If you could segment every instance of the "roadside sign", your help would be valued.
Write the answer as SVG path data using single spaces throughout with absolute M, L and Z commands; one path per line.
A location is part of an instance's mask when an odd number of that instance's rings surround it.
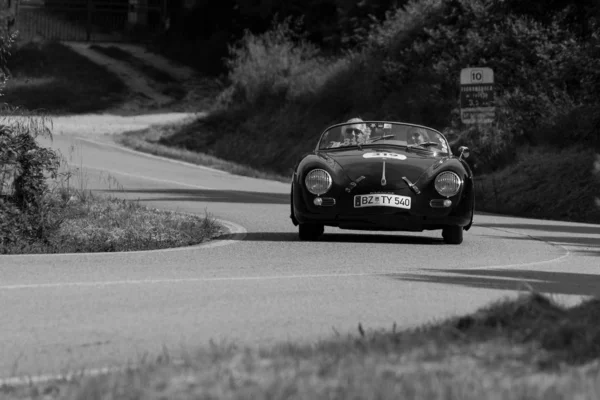
M 462 122 L 466 124 L 481 123 L 492 123 L 495 117 L 494 94 L 494 74 L 491 68 L 484 67 L 476 68 L 465 68 L 461 70 L 460 80 L 461 86 L 460 98 L 461 116 Z

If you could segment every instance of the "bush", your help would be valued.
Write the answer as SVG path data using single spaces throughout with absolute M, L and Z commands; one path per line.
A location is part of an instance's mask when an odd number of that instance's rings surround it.
M 60 162 L 58 154 L 52 150 L 40 147 L 35 139 L 40 135 L 51 135 L 43 119 L 30 117 L 26 121 L 15 116 L 15 121 L 24 121 L 0 125 L 0 222 L 0 245 L 13 244 L 19 240 L 42 241 L 47 240 L 54 231 L 59 227 L 60 217 L 49 211 L 59 205 L 48 198 L 49 189 L 47 178 L 58 178 Z
M 292 27 L 292 20 L 288 18 L 280 23 L 275 22 L 272 29 L 260 35 L 256 35 L 247 31 L 242 39 L 234 46 L 230 46 L 230 56 L 226 63 L 230 71 L 228 76 L 231 83 L 229 90 L 230 101 L 243 102 L 250 106 L 259 105 L 266 102 L 273 104 L 283 101 L 294 101 L 300 98 L 312 95 L 318 90 L 329 77 L 345 65 L 344 60 L 329 60 L 321 56 L 318 48 L 304 39 L 298 32 L 300 22 L 296 22 Z
M 381 91 L 387 94 L 380 109 L 385 111 L 396 109 L 396 119 L 407 119 L 442 129 L 450 128 L 455 132 L 462 132 L 463 141 L 478 149 L 480 158 L 487 161 L 486 165 L 500 168 L 512 160 L 515 147 L 523 144 L 565 146 L 584 141 L 588 145 L 596 147 L 600 145 L 596 110 L 600 104 L 599 88 L 600 76 L 599 38 L 596 24 L 596 34 L 583 39 L 570 23 L 570 7 L 551 17 L 535 18 L 531 15 L 534 9 L 501 7 L 493 0 L 456 0 L 450 1 L 426 0 L 414 1 L 390 14 L 388 20 L 370 35 L 366 44 L 372 54 L 378 55 L 381 60 Z M 461 69 L 469 66 L 487 66 L 495 70 L 497 122 L 485 132 L 461 125 L 459 111 L 459 85 L 457 81 Z

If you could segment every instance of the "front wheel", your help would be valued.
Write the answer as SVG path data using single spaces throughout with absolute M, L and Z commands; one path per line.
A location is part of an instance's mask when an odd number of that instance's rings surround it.
M 319 224 L 315 224 L 301 223 L 299 226 L 299 238 L 304 241 L 313 241 L 319 238 L 324 232 L 324 226 Z
M 442 231 L 442 236 L 444 240 L 447 244 L 461 244 L 463 241 L 463 228 L 460 226 L 447 226 Z

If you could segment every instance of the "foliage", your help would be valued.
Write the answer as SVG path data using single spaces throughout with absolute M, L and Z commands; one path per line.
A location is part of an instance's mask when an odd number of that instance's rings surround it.
M 2 94 L 2 90 L 7 80 L 10 73 L 8 66 L 8 59 L 10 56 L 10 51 L 16 39 L 16 33 L 12 32 L 8 29 L 9 23 L 6 19 L 12 18 L 12 14 L 5 11 L 0 10 L 0 97 Z
M 231 43 L 242 40 L 247 33 L 258 36 L 270 30 L 273 25 L 273 20 L 297 19 L 302 18 L 302 26 L 307 41 L 323 50 L 327 54 L 334 55 L 355 48 L 369 32 L 372 24 L 385 18 L 387 10 L 403 5 L 407 0 L 362 0 L 358 2 L 354 0 L 288 0 L 284 1 L 262 0 L 251 1 L 245 0 L 223 0 L 216 9 L 212 1 L 198 0 L 192 9 L 182 8 L 182 1 L 170 1 L 168 5 L 171 27 L 165 36 L 154 44 L 157 49 L 173 58 L 189 64 L 205 73 L 219 75 L 227 72 L 226 60 Z
M 410 0 L 401 7 L 388 10 L 386 20 L 371 27 L 359 48 L 336 57 L 324 57 L 322 51 L 303 40 L 307 36 L 287 25 L 274 25 L 272 29 L 260 35 L 249 33 L 233 48 L 228 61 L 230 86 L 222 94 L 221 113 L 200 123 L 209 135 L 219 130 L 217 119 L 227 119 L 227 149 L 220 152 L 225 140 L 218 138 L 203 140 L 204 145 L 214 143 L 215 155 L 239 159 L 244 156 L 255 167 L 272 167 L 276 172 L 286 174 L 293 165 L 294 159 L 280 154 L 307 151 L 325 125 L 356 116 L 367 118 L 401 120 L 424 124 L 446 131 L 455 148 L 460 144 L 470 145 L 476 173 L 484 173 L 500 168 L 514 160 L 517 146 L 534 145 L 571 146 L 574 142 L 600 148 L 600 36 L 595 21 L 587 25 L 593 32 L 582 38 L 580 30 L 570 24 L 578 9 L 572 4 L 560 9 L 561 2 L 552 3 L 556 11 L 553 15 L 538 14 L 531 8 L 508 7 L 506 3 L 493 0 Z M 466 126 L 461 123 L 459 111 L 460 69 L 470 66 L 488 66 L 496 72 L 496 97 L 497 119 L 492 126 Z M 262 156 L 249 158 L 235 152 L 249 149 Z M 232 142 L 247 143 L 237 147 Z
M 321 56 L 318 48 L 306 41 L 299 32 L 300 20 L 294 22 L 289 18 L 279 24 L 276 20 L 272 29 L 260 35 L 255 35 L 247 31 L 242 39 L 235 45 L 230 47 L 230 56 L 226 62 L 229 69 L 229 79 L 231 83 L 229 90 L 229 98 L 224 98 L 225 101 L 237 99 L 250 105 L 255 105 L 267 100 L 272 103 L 276 103 L 280 101 L 293 101 L 301 97 L 313 94 L 331 74 L 343 64 L 343 60 L 329 60 Z
M 5 124 L 0 124 L 0 219 L 2 223 L 0 227 L 0 244 L 14 243 L 20 240 L 47 240 L 54 230 L 58 228 L 60 221 L 51 217 L 50 208 L 57 205 L 48 201 L 48 178 L 55 179 L 59 176 L 60 159 L 57 153 L 50 149 L 40 147 L 36 140 L 39 135 L 51 135 L 49 130 L 43 119 L 30 117 L 26 120 L 21 120 L 15 115 L 15 122 L 8 119 Z

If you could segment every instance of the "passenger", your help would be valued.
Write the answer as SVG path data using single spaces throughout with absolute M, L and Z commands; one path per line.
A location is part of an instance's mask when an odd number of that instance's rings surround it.
M 424 143 L 428 141 L 427 137 L 428 137 L 427 131 L 424 128 L 416 127 L 411 130 L 411 132 L 409 135 L 409 144 L 414 144 L 418 145 Z

